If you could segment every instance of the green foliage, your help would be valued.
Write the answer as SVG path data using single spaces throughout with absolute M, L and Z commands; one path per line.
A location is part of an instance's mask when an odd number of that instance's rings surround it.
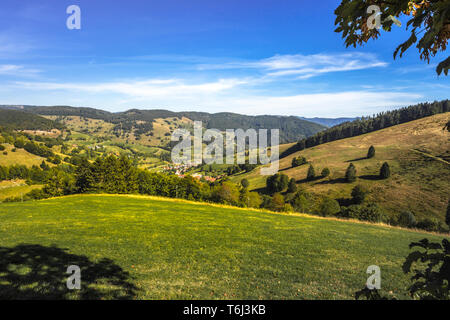
M 415 227 L 417 223 L 414 214 L 409 211 L 404 211 L 399 215 L 397 223 L 401 226 L 410 228 L 414 228 Z
M 374 146 L 370 146 L 368 150 L 367 158 L 370 158 L 368 159 L 375 157 L 375 150 Z
M 0 151 L 4 151 L 5 149 L 6 148 L 2 145 L 0 145 Z
M 364 205 L 353 205 L 343 208 L 336 216 L 346 218 L 357 219 L 362 221 L 377 222 L 381 222 L 384 218 L 384 213 L 378 205 L 374 203 L 368 203 Z
M 297 187 L 296 180 L 293 178 L 292 178 L 289 180 L 287 192 L 289 193 L 293 193 L 297 192 Z
M 345 177 L 345 181 L 349 183 L 356 181 L 356 169 L 352 162 L 350 164 L 346 170 Z
M 422 220 L 421 219 L 418 223 L 417 221 L 416 227 L 419 229 L 425 230 L 431 232 L 440 232 L 442 229 L 442 225 L 441 227 L 440 222 L 433 218 L 426 218 Z
M 296 167 L 306 164 L 307 162 L 306 158 L 302 156 L 298 156 L 300 157 L 294 157 L 292 160 L 292 166 L 293 168 Z
M 449 35 L 449 25 L 448 0 L 443 0 L 429 1 L 431 0 L 420 1 L 400 0 L 391 2 L 381 1 L 374 1 L 370 3 L 363 0 L 343 0 L 339 6 L 335 11 L 336 18 L 335 23 L 338 27 L 334 31 L 342 34 L 346 46 L 353 46 L 362 45 L 371 39 L 377 39 L 381 34 L 377 28 L 370 29 L 367 25 L 368 18 L 366 13 L 367 7 L 371 4 L 377 5 L 380 9 L 380 18 L 381 26 L 384 31 L 391 31 L 393 23 L 396 19 L 403 15 L 411 17 L 406 23 L 407 29 L 410 28 L 410 37 L 404 42 L 398 46 L 394 53 L 394 60 L 399 52 L 401 58 L 403 53 L 415 44 L 420 53 L 420 59 L 430 62 L 430 57 L 434 56 L 440 51 L 445 51 Z M 450 57 L 439 64 L 436 70 L 438 76 L 443 71 L 446 76 L 450 65 Z
M 241 184 L 244 189 L 247 189 L 248 188 L 250 184 L 248 180 L 244 178 L 244 179 L 241 180 Z
M 380 173 L 379 175 L 381 179 L 385 179 L 389 178 L 391 174 L 389 164 L 386 162 L 385 161 L 380 169 Z
M 423 300 L 450 300 L 450 294 L 449 288 L 450 280 L 450 242 L 446 239 L 442 239 L 442 244 L 430 242 L 427 238 L 418 242 L 409 244 L 411 249 L 416 247 L 423 250 L 417 250 L 409 254 L 403 266 L 403 271 L 406 273 L 415 272 L 411 279 L 413 283 L 409 290 L 410 296 Z M 412 270 L 413 265 L 417 266 Z
M 64 126 L 56 122 L 42 117 L 37 115 L 22 111 L 17 110 L 1 109 L 0 107 L 0 126 L 5 128 L 17 130 L 41 130 L 62 129 Z
M 351 194 L 352 198 L 354 204 L 362 204 L 365 199 L 367 194 L 367 190 L 360 185 L 356 185 L 352 190 Z
M 268 208 L 273 211 L 280 212 L 286 211 L 285 210 L 285 203 L 284 198 L 280 193 L 276 193 L 273 195 Z
M 314 180 L 316 176 L 314 167 L 312 166 L 314 165 L 310 165 L 307 172 L 307 177 L 305 178 L 309 181 Z
M 330 169 L 327 167 L 325 167 L 321 172 L 321 177 L 326 178 L 324 177 L 328 177 L 330 174 Z
M 272 193 L 280 192 L 284 190 L 288 185 L 289 179 L 287 175 L 280 173 L 275 174 L 275 175 L 268 177 L 266 182 L 267 190 Z
M 324 197 L 321 202 L 319 208 L 321 217 L 322 216 L 333 216 L 338 213 L 340 212 L 340 208 L 339 203 L 335 200 L 329 197 Z

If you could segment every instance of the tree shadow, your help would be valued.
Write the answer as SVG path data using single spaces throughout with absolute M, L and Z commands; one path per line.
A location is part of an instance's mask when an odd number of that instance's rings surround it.
M 366 180 L 376 181 L 377 180 L 382 180 L 379 175 L 363 175 L 358 177 L 361 179 Z
M 326 180 L 316 183 L 318 185 L 335 184 L 340 183 L 346 183 L 346 182 L 345 178 L 335 178 L 337 179 L 332 179 Z
M 96 300 L 101 299 L 131 299 L 136 296 L 138 289 L 129 281 L 130 275 L 112 261 L 105 258 L 96 263 L 91 261 L 84 255 L 69 254 L 66 249 L 62 249 L 55 246 L 45 246 L 30 244 L 22 244 L 14 247 L 0 247 L 0 300 L 45 300 L 78 299 Z M 67 268 L 72 265 L 80 266 L 81 272 L 81 290 L 68 290 L 67 285 L 67 280 L 73 274 L 67 273 Z
M 367 157 L 359 157 L 361 158 L 357 158 L 350 160 L 344 161 L 347 163 L 355 162 L 363 160 L 366 160 L 370 158 Z

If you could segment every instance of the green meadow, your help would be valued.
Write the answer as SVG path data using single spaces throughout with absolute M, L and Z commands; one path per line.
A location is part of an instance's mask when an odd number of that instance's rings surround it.
M 353 299 L 355 291 L 363 288 L 367 278 L 366 270 L 369 265 L 377 265 L 381 268 L 382 292 L 401 299 L 409 298 L 404 294 L 410 282 L 409 276 L 402 273 L 401 265 L 409 252 L 408 243 L 425 238 L 440 241 L 442 236 L 385 226 L 299 215 L 276 214 L 259 210 L 251 210 L 154 197 L 106 195 L 78 195 L 33 202 L 0 204 L 0 299 L 7 299 L 115 299 L 119 298 L 134 299 Z M 67 278 L 66 269 L 71 264 L 80 265 L 82 290 L 69 291 L 65 286 Z

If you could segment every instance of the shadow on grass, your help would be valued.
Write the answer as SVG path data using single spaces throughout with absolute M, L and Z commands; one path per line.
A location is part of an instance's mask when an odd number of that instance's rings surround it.
M 336 179 L 332 179 L 326 180 L 316 183 L 318 185 L 335 184 L 340 183 L 346 183 L 346 182 L 345 178 L 338 178 Z
M 361 179 L 366 180 L 376 181 L 377 180 L 382 180 L 379 175 L 363 175 L 358 177 Z
M 358 161 L 370 159 L 366 157 L 359 157 L 361 158 L 357 158 L 345 161 L 347 163 L 356 162 Z
M 129 274 L 109 259 L 103 259 L 96 263 L 89 260 L 86 256 L 70 254 L 66 249 L 62 249 L 55 246 L 45 246 L 29 244 L 23 244 L 13 247 L 0 247 L 0 300 L 49 300 L 72 299 L 131 299 L 136 295 L 137 289 L 129 280 Z M 65 272 L 70 265 L 78 265 L 81 270 L 81 290 L 68 290 L 67 285 L 67 279 L 72 275 Z

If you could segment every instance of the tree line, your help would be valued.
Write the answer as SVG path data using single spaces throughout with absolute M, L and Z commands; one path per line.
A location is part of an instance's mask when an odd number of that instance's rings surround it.
M 280 157 L 284 157 L 301 150 L 329 142 L 346 138 L 357 136 L 385 128 L 415 120 L 441 113 L 450 112 L 450 103 L 448 99 L 441 101 L 436 101 L 432 103 L 423 103 L 395 110 L 380 113 L 371 117 L 364 117 L 350 122 L 346 122 L 323 131 L 307 138 L 301 140 L 295 145 L 285 151 Z

